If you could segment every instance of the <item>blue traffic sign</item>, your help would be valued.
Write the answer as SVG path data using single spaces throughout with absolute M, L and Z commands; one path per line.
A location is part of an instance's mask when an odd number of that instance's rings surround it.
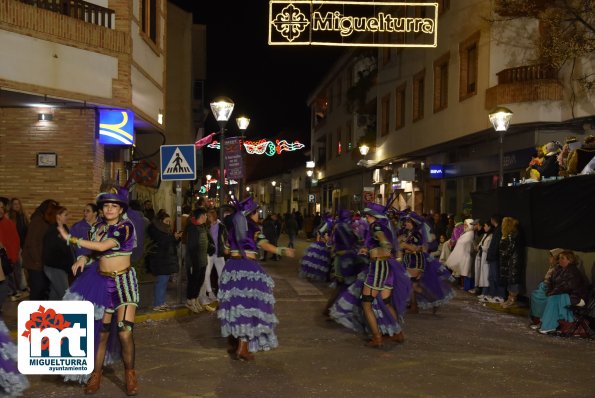
M 161 180 L 165 181 L 192 180 L 196 179 L 196 161 L 195 144 L 190 144 L 188 145 L 161 145 L 160 150 Z

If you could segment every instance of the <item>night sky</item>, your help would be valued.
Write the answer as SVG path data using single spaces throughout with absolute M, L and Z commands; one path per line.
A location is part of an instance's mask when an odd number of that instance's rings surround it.
M 309 145 L 310 127 L 310 117 L 307 100 L 335 60 L 339 58 L 343 50 L 339 48 L 312 46 L 268 46 L 268 1 L 238 1 L 218 0 L 213 2 L 195 1 L 190 5 L 174 1 L 185 9 L 193 12 L 194 22 L 207 25 L 207 75 L 205 99 L 207 103 L 221 94 L 230 98 L 236 103 L 231 121 L 227 124 L 230 135 L 238 133 L 235 118 L 243 113 L 252 119 L 245 135 L 250 139 L 265 138 L 297 139 Z M 213 117 L 208 115 L 206 132 L 217 131 L 218 127 Z M 284 155 L 287 162 L 301 157 Z

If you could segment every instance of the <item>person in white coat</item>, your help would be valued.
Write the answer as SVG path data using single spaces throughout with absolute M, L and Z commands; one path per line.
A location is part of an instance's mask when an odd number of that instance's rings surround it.
M 465 277 L 469 277 L 472 275 L 473 261 L 472 253 L 475 235 L 474 230 L 474 219 L 464 219 L 464 231 L 458 240 L 453 250 L 448 257 L 445 264 L 447 267 L 453 271 L 453 275 L 461 277 L 461 285 L 464 286 L 463 282 Z
M 483 225 L 484 234 L 482 236 L 478 246 L 478 251 L 475 260 L 475 286 L 479 293 L 478 299 L 482 301 L 486 298 L 488 293 L 489 281 L 488 277 L 489 273 L 489 266 L 487 260 L 487 252 L 493 237 L 492 230 L 492 226 L 490 222 L 485 222 Z

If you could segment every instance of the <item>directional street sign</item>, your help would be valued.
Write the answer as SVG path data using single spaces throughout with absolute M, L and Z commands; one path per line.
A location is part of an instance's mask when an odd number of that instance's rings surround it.
M 160 160 L 161 180 L 165 181 L 194 180 L 196 177 L 196 163 L 195 144 L 190 144 L 188 145 L 162 145 L 160 148 Z

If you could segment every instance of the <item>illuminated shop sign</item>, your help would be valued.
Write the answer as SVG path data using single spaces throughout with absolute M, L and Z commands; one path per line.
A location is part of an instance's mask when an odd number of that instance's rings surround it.
M 322 1 L 318 0 L 302 1 L 270 0 L 269 5 L 269 45 L 322 45 L 345 46 L 386 47 L 437 47 L 438 3 L 371 2 L 359 1 Z
M 134 144 L 134 116 L 133 112 L 126 110 L 99 110 L 99 143 L 106 145 L 125 145 L 130 146 Z
M 443 165 L 441 165 L 431 164 L 429 168 L 429 174 L 431 178 L 443 178 L 444 174 L 444 169 Z

